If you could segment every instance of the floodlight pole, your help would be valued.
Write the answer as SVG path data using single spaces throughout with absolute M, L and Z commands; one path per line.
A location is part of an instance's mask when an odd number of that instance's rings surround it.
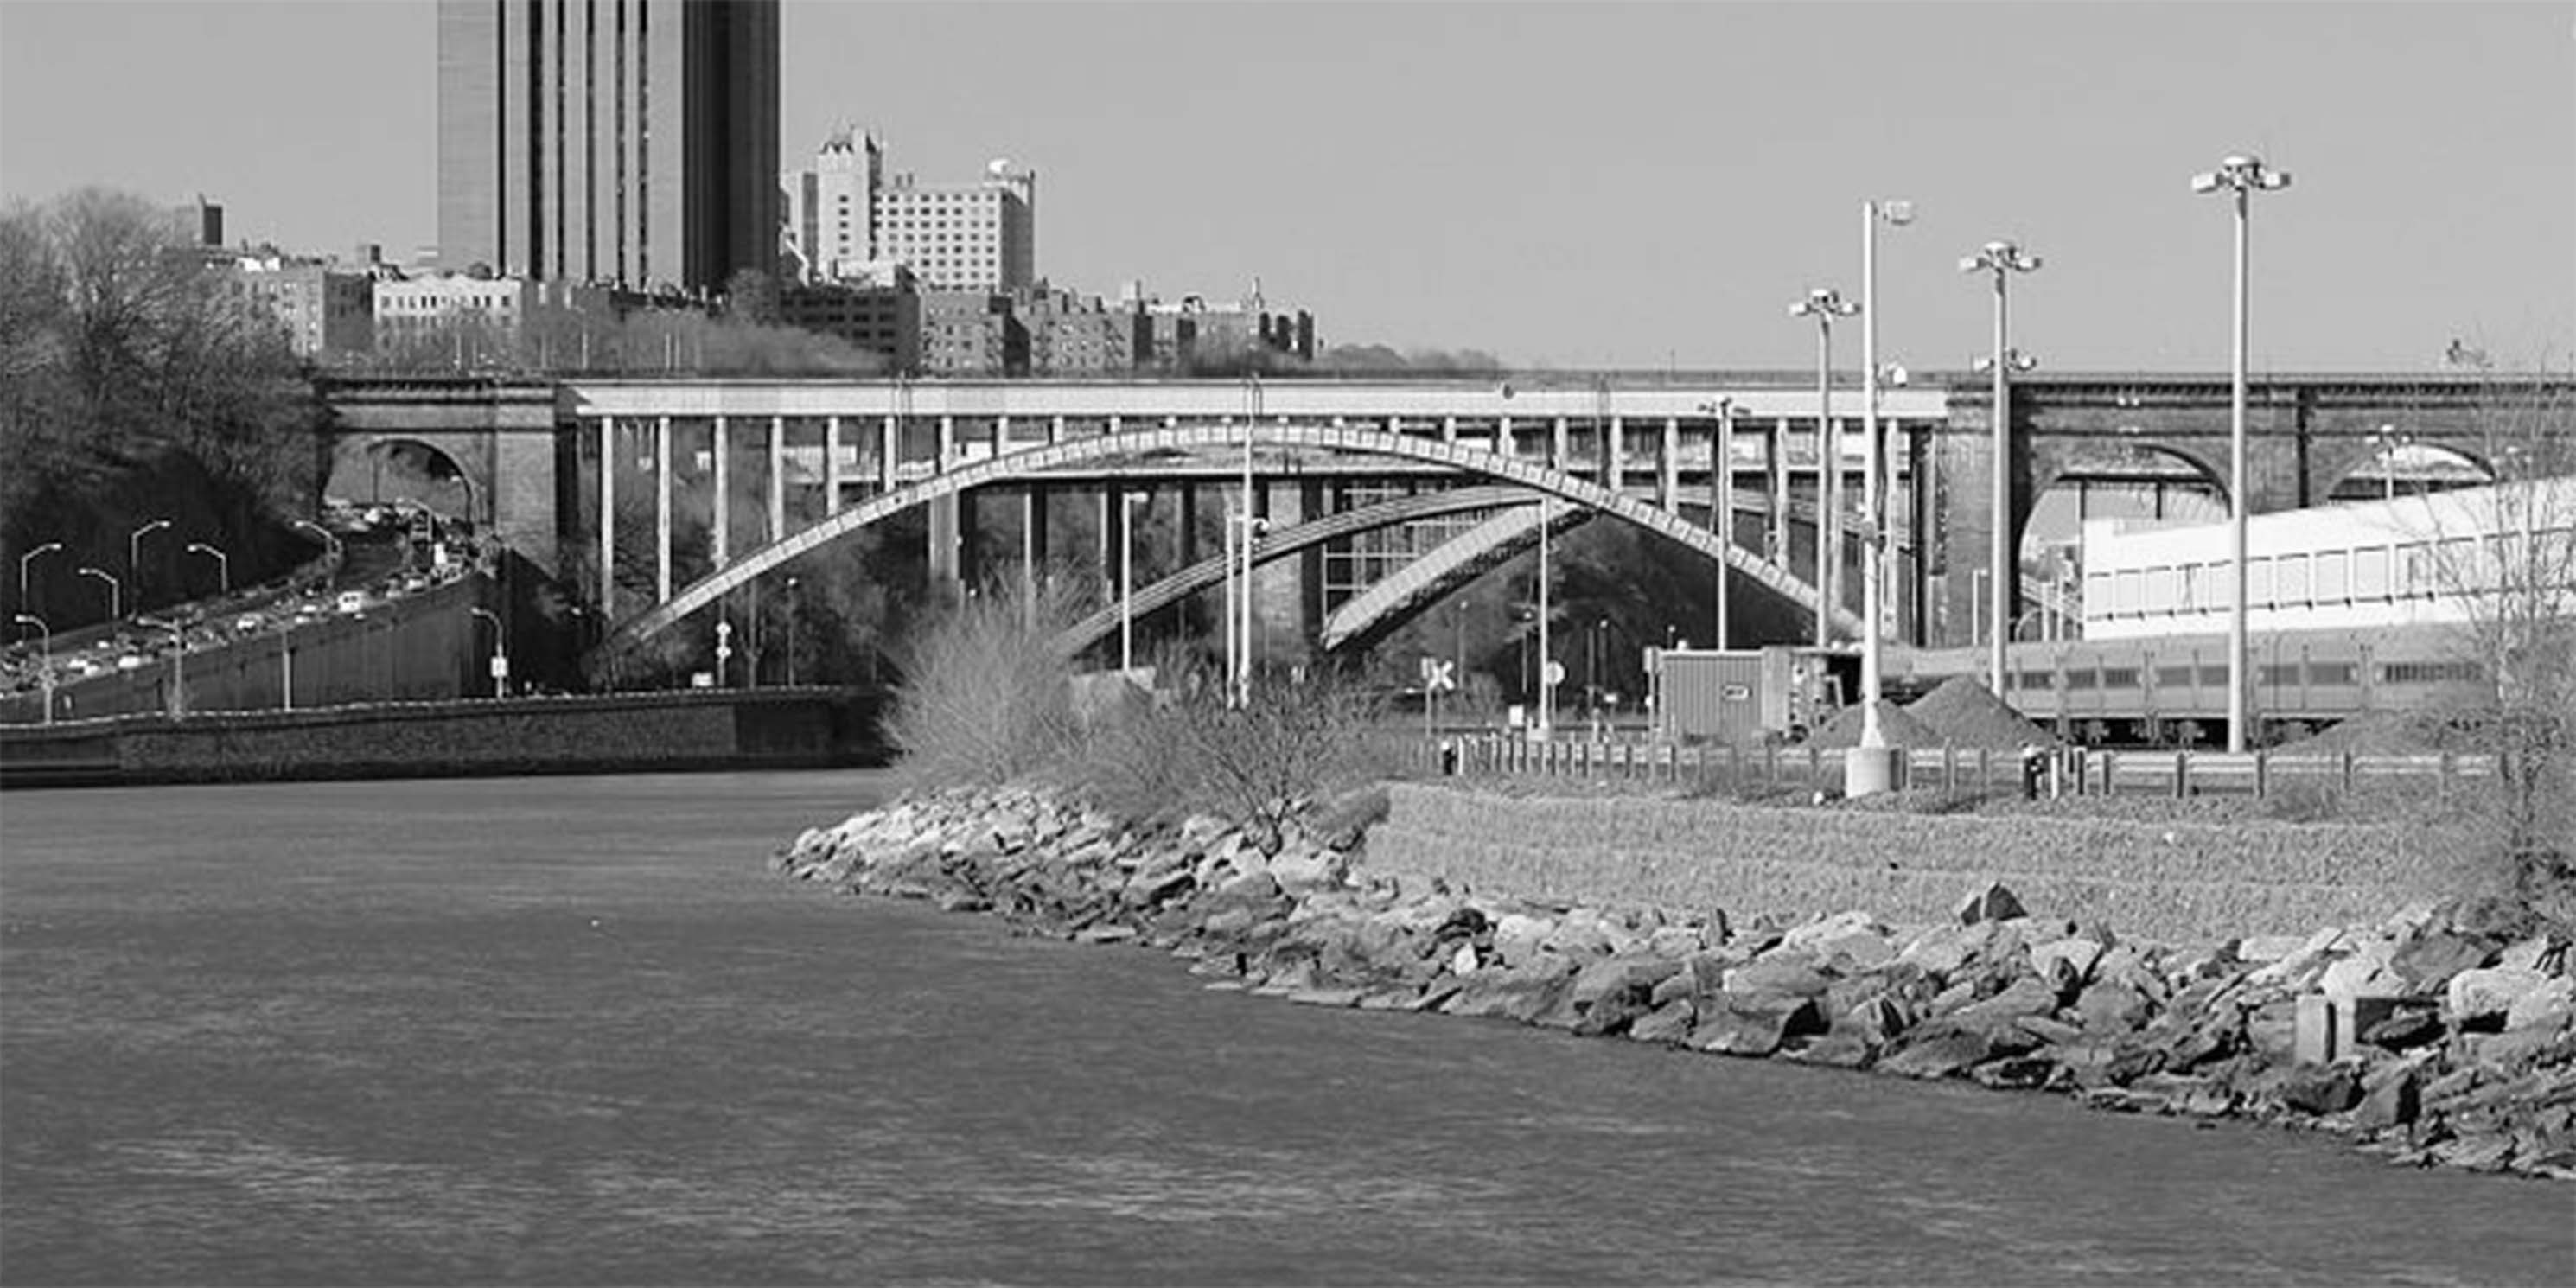
M 1843 300 L 1834 288 L 1817 288 L 1789 307 L 1792 317 L 1814 317 L 1818 326 L 1818 382 L 1817 469 L 1815 589 L 1817 600 L 1814 644 L 1821 649 L 1830 644 L 1833 611 L 1837 608 L 1840 555 L 1839 489 L 1840 451 L 1831 416 L 1831 327 L 1834 318 L 1851 316 L 1861 311 L 1859 305 Z
M 1845 795 L 1866 796 L 1898 786 L 1896 757 L 1886 743 L 1880 712 L 1883 689 L 1883 553 L 1886 547 L 1884 456 L 1879 420 L 1880 377 L 1876 344 L 1877 323 L 1875 241 L 1880 220 L 1900 226 L 1912 220 L 1910 202 L 1870 200 L 1862 202 L 1862 363 L 1864 380 L 1863 417 L 1865 448 L 1864 501 L 1866 529 L 1864 533 L 1862 686 L 1863 726 L 1858 745 L 1846 753 Z
M 2290 174 L 2267 168 L 2259 158 L 2243 155 L 2225 157 L 2216 171 L 2194 176 L 2192 190 L 2204 194 L 2225 190 L 2231 195 L 2234 219 L 2231 367 L 2230 584 L 2228 751 L 2244 753 L 2254 715 L 2248 671 L 2248 526 L 2249 504 L 2247 475 L 2248 217 L 2251 191 L 2287 188 Z

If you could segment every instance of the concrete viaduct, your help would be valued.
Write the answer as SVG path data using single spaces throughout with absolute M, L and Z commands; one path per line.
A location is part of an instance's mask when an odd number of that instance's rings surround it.
M 1388 592 L 1326 605 L 1317 589 L 1320 548 L 1361 526 L 1313 524 L 1405 492 L 1463 484 L 1636 524 L 1729 564 L 1743 589 L 1815 611 L 1819 396 L 1812 382 L 1782 374 L 1633 377 L 1538 374 L 1469 381 L 944 381 L 817 379 L 350 379 L 326 386 L 336 475 L 345 478 L 387 447 L 425 447 L 453 463 L 476 522 L 607 610 L 614 634 L 633 640 L 667 629 L 737 586 L 899 513 L 926 511 L 934 576 L 960 580 L 974 573 L 978 498 L 1016 498 L 1024 568 L 1044 565 L 1047 504 L 1071 492 L 1094 502 L 1101 553 L 1115 550 L 1121 491 L 1175 489 L 1187 515 L 1211 487 L 1230 496 L 1247 436 L 1255 455 L 1255 506 L 1278 534 L 1304 529 L 1310 539 L 1273 540 L 1255 594 L 1264 617 L 1334 641 L 1377 638 L 1390 623 L 1366 615 L 1413 613 L 1456 580 L 1422 573 Z M 2250 505 L 2258 512 L 2320 503 L 2343 477 L 2380 463 L 2390 430 L 2484 469 L 2498 408 L 2532 400 L 2534 381 L 2449 374 L 2262 376 L 2250 386 Z M 2027 375 L 2010 391 L 2012 530 L 2016 545 L 2039 497 L 2060 482 L 2160 477 L 2224 496 L 2229 428 L 2225 376 L 2139 373 Z M 1891 626 L 1904 638 L 1932 644 L 1967 642 L 1973 570 L 1988 560 L 1991 404 L 1981 378 L 1920 378 L 1917 386 L 1882 391 L 1897 569 Z M 1537 533 L 1534 518 L 1473 525 L 1423 565 L 1472 570 Z M 1863 459 L 1857 388 L 1835 388 L 1830 405 L 1846 513 L 1857 509 Z M 685 557 L 672 546 L 680 473 L 710 509 L 707 549 Z M 1857 630 L 1858 575 L 1848 563 L 1833 586 L 1838 631 Z M 1736 521 L 1724 537 L 1709 531 L 1721 477 L 1732 485 Z M 1385 524 L 1412 522 L 1431 512 L 1380 506 Z M 1723 415 L 1732 468 L 1715 469 Z M 1182 579 L 1202 552 L 1184 548 Z

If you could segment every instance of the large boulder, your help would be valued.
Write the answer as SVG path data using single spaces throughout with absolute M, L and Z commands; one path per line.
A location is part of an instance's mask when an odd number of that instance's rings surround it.
M 2565 1027 L 2576 1014 L 2576 980 L 2566 976 L 2557 976 L 2514 999 L 2507 1011 L 2505 1025 L 2508 1030 L 2551 1029 Z
M 1929 1026 L 1897 1053 L 1882 1058 L 1877 1066 L 1880 1070 L 1910 1077 L 1932 1079 L 1953 1076 L 1995 1057 L 1995 1045 L 1985 1032 L 1957 1027 L 1944 1022 Z
M 1955 910 L 1955 918 L 1962 925 L 2006 921 L 2027 915 L 2019 899 L 1999 881 L 1989 881 L 1970 893 Z
M 2547 985 L 2552 977 L 2534 969 L 2499 967 L 2464 970 L 2450 977 L 2445 993 L 2451 1021 L 2458 1026 L 2500 1026 L 2519 999 Z
M 1698 1050 L 1748 1057 L 1768 1057 L 1791 1040 L 1824 1033 L 1829 1024 L 1813 997 L 1783 998 L 1775 996 L 1739 998 L 1729 996 L 1704 1010 L 1687 1043 Z

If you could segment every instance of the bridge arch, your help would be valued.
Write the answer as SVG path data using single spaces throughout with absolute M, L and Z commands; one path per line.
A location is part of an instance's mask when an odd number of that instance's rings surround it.
M 441 441 L 442 436 L 434 433 L 381 432 L 344 437 L 334 450 L 331 475 L 325 484 L 324 494 L 370 503 L 380 500 L 409 499 L 482 526 L 489 523 L 490 484 L 473 467 L 470 445 Z M 417 458 L 423 464 L 407 471 L 429 482 L 432 495 L 422 495 L 405 483 L 402 496 L 384 497 L 384 466 L 390 462 L 400 465 Z M 453 487 L 455 496 L 441 495 Z M 357 492 L 363 480 L 365 494 Z
M 1672 512 L 1539 463 L 1454 443 L 1346 426 L 1263 423 L 1249 426 L 1222 424 L 1166 427 L 1031 447 L 962 466 L 878 496 L 759 549 L 679 590 L 670 600 L 615 625 L 606 644 L 635 642 L 658 634 L 766 572 L 897 513 L 980 486 L 1042 477 L 1045 471 L 1110 457 L 1240 444 L 1249 435 L 1254 445 L 1405 458 L 1511 484 L 1637 525 L 1729 566 L 1813 613 L 1820 604 L 1814 589 L 1793 575 Z M 1834 623 L 1848 633 L 1860 630 L 1858 615 L 1838 609 Z

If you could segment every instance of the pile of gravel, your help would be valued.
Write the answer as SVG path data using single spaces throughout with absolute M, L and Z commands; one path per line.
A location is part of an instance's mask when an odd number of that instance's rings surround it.
M 1930 733 L 1930 741 L 1920 745 L 1936 747 L 1945 744 L 1964 749 L 2017 750 L 2031 744 L 2054 746 L 2059 740 L 2045 728 L 2022 717 L 1988 691 L 1975 677 L 1956 675 L 1904 709 L 1906 715 Z
M 1938 748 L 1943 741 L 1941 736 L 1892 702 L 1881 700 L 1878 705 L 1882 734 L 1887 745 L 1912 749 Z M 1826 749 L 1850 748 L 1859 744 L 1865 720 L 1865 705 L 1854 705 L 1842 709 L 1812 737 L 1814 745 Z

